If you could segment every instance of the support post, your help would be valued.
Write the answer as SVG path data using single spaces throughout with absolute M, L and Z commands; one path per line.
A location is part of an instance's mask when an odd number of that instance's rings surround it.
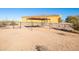
M 32 26 L 33 28 L 33 23 L 31 19 L 31 31 L 33 30 Z
M 21 21 L 20 23 L 20 30 L 21 28 Z

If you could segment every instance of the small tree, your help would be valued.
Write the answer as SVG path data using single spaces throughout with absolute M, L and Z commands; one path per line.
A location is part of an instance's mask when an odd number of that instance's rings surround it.
M 70 16 L 68 17 L 67 17 L 65 21 L 69 23 L 72 23 L 73 24 L 73 28 L 76 30 L 79 30 L 79 18 L 76 16 Z
M 59 20 L 59 23 L 63 21 L 60 17 L 58 20 Z
M 6 27 L 7 26 L 7 22 L 5 21 L 0 21 L 0 27 Z
M 17 25 L 15 21 L 11 21 L 10 25 L 14 26 L 13 27 L 14 30 L 15 26 L 16 25 Z

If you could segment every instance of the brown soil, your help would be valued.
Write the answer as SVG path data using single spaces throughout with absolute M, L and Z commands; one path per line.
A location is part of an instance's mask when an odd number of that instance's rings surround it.
M 40 49 L 44 51 L 48 50 L 49 51 L 79 51 L 79 34 L 72 33 L 66 32 L 61 31 L 52 29 L 38 28 L 32 28 L 34 29 L 28 28 L 24 28 L 20 29 L 0 29 L 0 50 L 3 51 L 37 51 L 35 50 Z

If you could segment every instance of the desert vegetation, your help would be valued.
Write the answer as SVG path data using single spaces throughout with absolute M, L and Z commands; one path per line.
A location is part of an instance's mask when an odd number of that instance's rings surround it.
M 0 21 L 0 28 L 5 27 L 12 26 L 14 30 L 14 26 L 19 24 L 15 21 Z
M 75 30 L 79 30 L 79 16 L 68 16 L 65 21 L 65 22 L 72 23 L 73 26 L 72 26 Z

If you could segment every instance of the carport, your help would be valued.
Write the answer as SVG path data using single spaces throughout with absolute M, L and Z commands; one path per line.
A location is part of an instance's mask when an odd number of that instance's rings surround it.
M 34 22 L 32 20 L 39 21 L 37 20 L 42 21 L 40 23 L 42 27 L 45 23 L 49 22 L 47 21 L 51 19 L 45 18 L 36 18 L 32 17 L 27 19 L 31 20 L 31 27 L 32 26 L 34 26 Z

